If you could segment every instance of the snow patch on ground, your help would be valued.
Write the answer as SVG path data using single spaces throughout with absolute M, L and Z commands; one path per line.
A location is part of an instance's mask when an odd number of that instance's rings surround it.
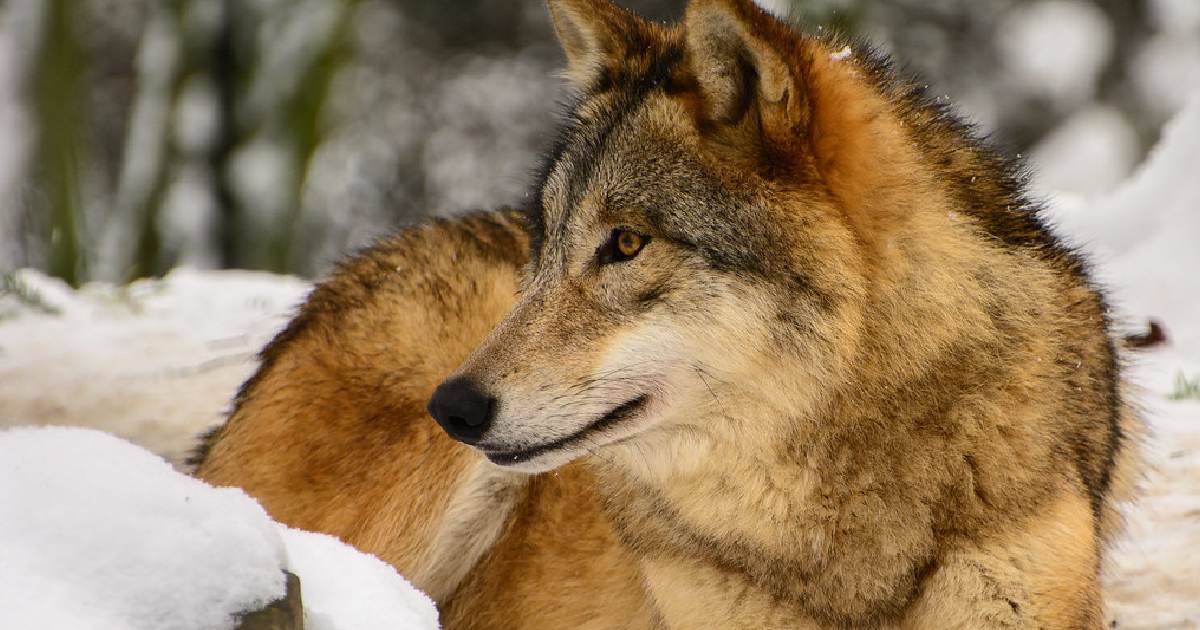
M 13 277 L 40 305 L 0 292 L 0 427 L 19 424 L 96 426 L 130 440 L 180 465 L 194 444 L 193 436 L 222 422 L 235 390 L 256 368 L 256 353 L 288 320 L 311 286 L 298 279 L 255 272 L 176 270 L 161 280 L 141 280 L 123 288 L 91 283 L 76 292 L 58 280 L 32 270 L 18 271 Z
M 1090 253 L 1096 265 L 1096 273 L 1111 289 L 1118 311 L 1139 323 L 1152 316 L 1165 320 L 1172 342 L 1166 349 L 1149 355 L 1156 358 L 1168 354 L 1174 355 L 1172 361 L 1200 360 L 1200 176 L 1200 92 L 1196 93 L 1191 102 L 1164 130 L 1163 139 L 1136 173 L 1110 195 L 1091 202 L 1078 197 L 1065 196 L 1055 197 L 1049 211 L 1058 231 Z

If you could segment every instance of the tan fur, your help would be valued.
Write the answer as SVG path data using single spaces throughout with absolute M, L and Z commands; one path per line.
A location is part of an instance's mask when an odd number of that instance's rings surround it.
M 451 224 L 445 222 L 406 232 L 372 249 L 372 256 L 351 261 L 315 290 L 294 321 L 264 354 L 264 365 L 239 396 L 235 410 L 196 473 L 213 484 L 239 485 L 255 496 L 276 519 L 295 527 L 332 533 L 386 560 L 433 596 L 448 596 L 476 558 L 499 533 L 525 482 L 520 476 L 481 468 L 485 463 L 471 450 L 451 440 L 427 419 L 424 406 L 434 387 L 488 331 L 511 304 L 527 241 L 510 212 Z M 485 539 L 455 550 L 444 536 L 466 529 L 480 531 Z M 460 274 L 475 278 L 462 284 Z
M 242 485 L 283 522 L 331 533 L 382 557 L 436 597 L 447 628 L 1099 628 L 1103 617 L 1098 582 L 1104 547 L 1118 529 L 1114 506 L 1131 495 L 1140 426 L 1124 388 L 1102 297 L 1089 283 L 1083 263 L 1036 224 L 1006 163 L 862 52 L 838 56 L 844 42 L 801 36 L 745 0 L 693 0 L 680 27 L 653 26 L 601 0 L 553 0 L 550 7 L 581 99 L 528 216 L 533 258 L 525 258 L 526 235 L 503 213 L 413 229 L 353 260 L 315 291 L 291 328 L 273 344 L 198 472 L 207 481 Z M 489 428 L 473 449 L 449 441 L 422 411 L 437 382 L 450 375 L 471 380 L 495 399 Z M 642 233 L 648 244 L 634 258 L 613 263 L 599 258 L 616 229 Z
M 421 585 L 423 591 L 436 601 L 447 602 L 474 567 L 502 536 L 524 492 L 527 480 L 524 475 L 500 469 L 478 460 L 462 478 L 453 495 L 438 518 L 432 538 L 424 548 L 415 551 L 422 560 L 420 564 L 409 576 L 413 582 Z
M 1091 512 L 1084 498 L 1067 491 L 1041 512 L 1033 515 L 1013 531 L 948 552 L 906 614 L 901 627 L 914 629 L 937 627 L 946 629 L 993 627 L 1100 628 L 1102 623 L 1096 570 L 1099 552 L 1095 537 L 1083 534 L 1091 529 Z
M 313 292 L 295 320 L 267 349 L 260 372 L 244 387 L 229 421 L 217 435 L 195 474 L 212 484 L 241 486 L 264 505 L 273 518 L 293 527 L 329 533 L 386 561 L 440 604 L 445 628 L 578 628 L 582 630 L 650 626 L 634 562 L 617 542 L 595 496 L 593 476 L 578 465 L 536 479 L 497 468 L 446 436 L 428 417 L 423 407 L 434 386 L 457 365 L 513 304 L 520 267 L 527 257 L 527 240 L 510 211 L 415 228 L 387 240 L 346 264 Z

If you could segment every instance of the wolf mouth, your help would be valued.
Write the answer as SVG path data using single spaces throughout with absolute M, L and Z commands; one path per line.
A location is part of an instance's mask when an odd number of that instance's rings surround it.
M 648 400 L 648 396 L 643 394 L 617 406 L 598 419 L 577 432 L 559 439 L 526 449 L 513 451 L 500 451 L 481 449 L 485 456 L 492 462 L 499 465 L 513 465 L 525 462 L 545 453 L 554 451 L 578 442 L 596 433 L 621 422 L 635 414 L 645 406 Z

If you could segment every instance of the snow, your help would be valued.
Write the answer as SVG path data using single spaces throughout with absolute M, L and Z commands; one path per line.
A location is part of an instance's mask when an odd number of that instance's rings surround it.
M 1101 9 L 1092 4 L 1076 0 L 1044 0 L 1021 5 L 1005 16 L 996 39 L 1006 68 L 1020 78 L 1017 82 L 1065 104 L 1078 105 L 1092 95 L 1099 74 L 1112 51 L 1112 28 Z
M 1194 33 L 1200 30 L 1200 4 L 1192 0 L 1151 0 L 1149 7 L 1157 28 L 1161 30 L 1185 33 Z
M 1200 180 L 1196 175 L 1200 157 L 1200 91 L 1164 130 L 1163 139 L 1135 175 L 1109 195 L 1091 203 L 1062 196 L 1051 206 L 1051 215 L 1061 231 L 1089 251 L 1098 264 L 1097 270 L 1112 290 L 1122 311 L 1139 323 L 1150 317 L 1163 318 L 1174 343 L 1165 351 L 1181 361 L 1187 356 L 1200 361 L 1200 277 L 1196 273 L 1200 266 Z
M 175 112 L 176 120 L 172 126 L 176 144 L 180 149 L 189 153 L 199 154 L 209 150 L 215 142 L 219 132 L 219 111 L 218 95 L 211 79 L 204 77 L 192 77 L 186 80 L 179 96 L 179 101 Z
M 1041 140 L 1031 153 L 1030 158 L 1036 176 L 1035 181 L 1038 190 L 1072 193 L 1094 198 L 1111 191 L 1128 177 L 1135 165 L 1140 149 L 1137 133 L 1117 109 L 1103 105 L 1092 105 L 1073 114 Z
M 831 54 L 830 59 L 834 61 L 842 61 L 848 58 L 852 55 L 852 50 L 850 46 L 846 46 L 838 51 Z
M 193 235 L 214 233 L 219 211 L 219 207 L 211 186 L 211 172 L 209 165 L 200 160 L 190 160 L 181 164 L 169 183 L 160 213 L 159 224 L 163 229 L 161 238 L 165 249 L 174 253 L 177 264 L 190 267 L 211 268 L 220 266 L 219 256 L 204 238 L 197 238 Z
M 527 188 L 527 175 L 519 172 L 502 177 L 498 186 L 469 185 L 480 181 L 481 175 L 501 164 L 511 164 L 512 156 L 517 155 L 543 133 L 539 126 L 520 123 L 523 113 L 537 110 L 553 100 L 553 94 L 542 80 L 546 72 L 535 55 L 525 54 L 506 58 L 483 56 L 470 58 L 450 77 L 441 83 L 431 96 L 438 102 L 431 112 L 430 126 L 422 160 L 426 189 L 430 191 L 429 204 L 440 213 L 451 213 L 466 208 L 486 208 L 495 206 L 497 199 L 513 199 Z M 482 135 L 493 138 L 491 142 L 481 144 L 476 139 Z
M 0 628 L 218 630 L 231 627 L 233 613 L 256 609 L 284 595 L 285 550 L 271 520 L 258 504 L 238 489 L 215 489 L 193 478 L 178 474 L 163 459 L 100 431 L 70 428 L 25 428 L 0 432 L 0 533 Z
M 279 526 L 288 550 L 290 571 L 302 577 L 306 630 L 404 630 L 437 629 L 438 617 L 434 603 L 397 574 L 394 568 L 375 557 L 361 553 L 331 536 Z
M 24 427 L 0 431 L 0 514 L 0 598 L 0 627 L 89 630 L 225 630 L 234 627 L 237 614 L 257 610 L 285 595 L 284 567 L 300 577 L 306 627 L 310 630 L 437 630 L 435 604 L 400 577 L 392 567 L 329 536 L 291 529 L 273 522 L 257 502 L 236 488 L 216 488 L 175 471 L 164 459 L 99 430 L 60 427 L 40 428 Z
M 1172 29 L 1156 34 L 1140 47 L 1130 62 L 1133 68 L 1130 77 L 1146 108 L 1159 115 L 1166 116 L 1178 111 L 1196 89 L 1200 88 L 1200 65 L 1196 61 L 1200 56 L 1200 38 L 1195 37 L 1195 32 L 1180 31 Z
M 298 279 L 255 272 L 219 272 L 178 269 L 161 280 L 142 280 L 123 288 L 93 283 L 74 293 L 63 283 L 32 270 L 19 271 L 14 277 L 58 314 L 54 315 L 0 293 L 0 427 L 23 423 L 101 427 L 180 464 L 194 445 L 193 436 L 222 421 L 234 391 L 255 369 L 257 351 L 285 324 L 310 287 Z
M 236 150 L 228 175 L 236 192 L 247 210 L 253 213 L 256 226 L 282 225 L 290 201 L 288 196 L 290 184 L 296 177 L 295 168 L 287 148 L 263 134 Z

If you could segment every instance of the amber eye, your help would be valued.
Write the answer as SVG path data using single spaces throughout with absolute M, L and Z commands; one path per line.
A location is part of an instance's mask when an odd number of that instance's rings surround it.
M 643 239 L 641 235 L 631 231 L 622 230 L 617 233 L 617 249 L 621 255 L 631 258 L 636 255 L 641 249 L 643 245 Z
M 636 257 L 649 241 L 650 237 L 626 228 L 618 228 L 613 230 L 609 238 L 598 250 L 598 259 L 601 264 L 626 261 Z

